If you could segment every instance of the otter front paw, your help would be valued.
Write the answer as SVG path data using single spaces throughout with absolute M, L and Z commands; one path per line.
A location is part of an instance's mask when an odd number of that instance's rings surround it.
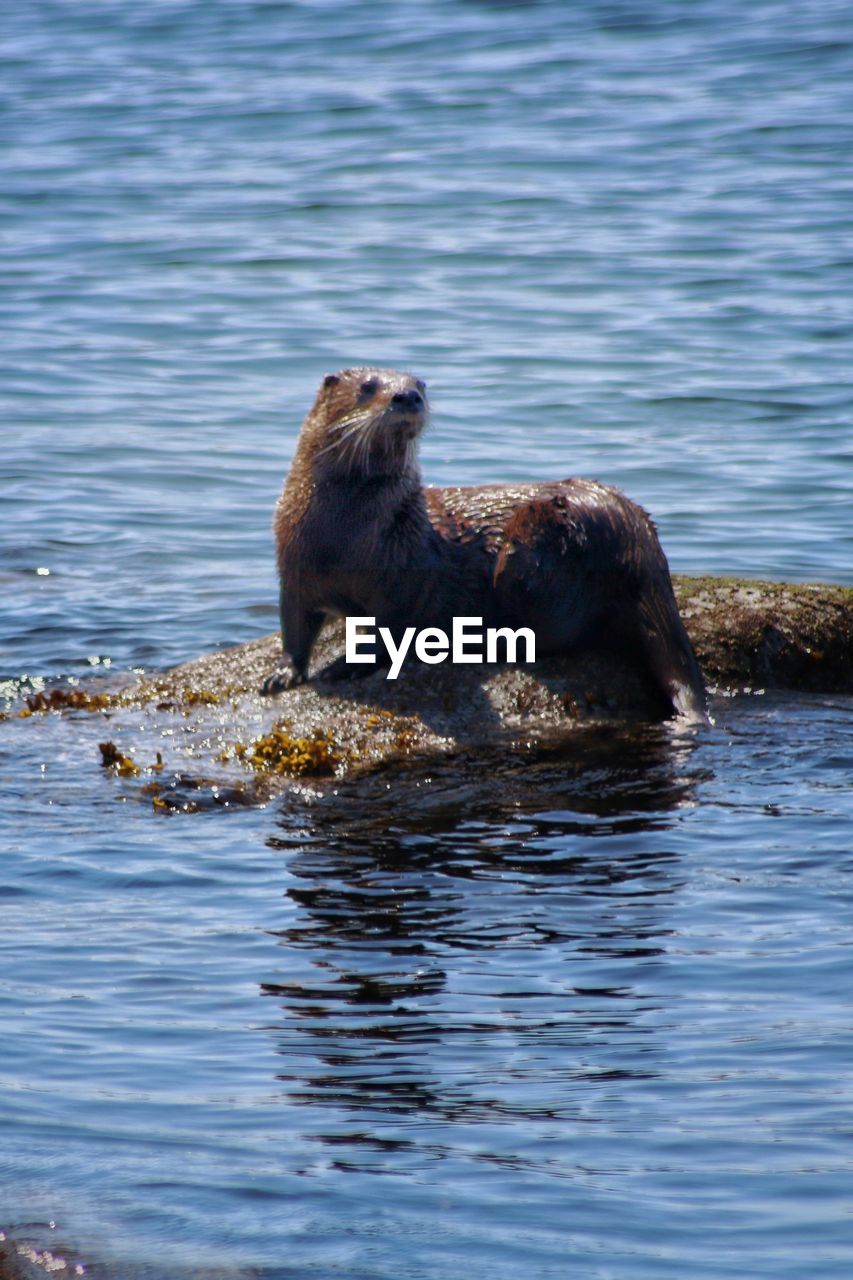
M 306 679 L 304 674 L 298 672 L 293 668 L 288 666 L 276 670 L 266 677 L 261 686 L 259 691 L 262 696 L 273 696 L 304 683 Z

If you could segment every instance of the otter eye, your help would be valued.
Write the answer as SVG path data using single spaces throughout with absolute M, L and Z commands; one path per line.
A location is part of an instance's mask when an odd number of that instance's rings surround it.
M 378 389 L 380 384 L 378 378 L 369 378 L 362 382 L 360 388 L 360 392 L 362 396 L 369 397 L 373 396 Z
M 417 379 L 415 384 L 418 390 L 422 395 L 426 395 L 426 385 L 424 381 L 420 379 Z
M 337 385 L 340 381 L 339 375 L 332 373 L 325 375 L 323 382 L 323 386 L 327 388 Z

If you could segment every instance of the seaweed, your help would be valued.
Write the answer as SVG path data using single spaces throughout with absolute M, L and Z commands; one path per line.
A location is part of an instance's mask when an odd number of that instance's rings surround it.
M 316 730 L 308 737 L 295 737 L 289 732 L 290 724 L 284 723 L 275 727 L 268 733 L 258 738 L 248 747 L 238 743 L 234 753 L 257 772 L 271 774 L 297 776 L 330 776 L 349 758 L 348 753 L 337 745 L 330 731 Z

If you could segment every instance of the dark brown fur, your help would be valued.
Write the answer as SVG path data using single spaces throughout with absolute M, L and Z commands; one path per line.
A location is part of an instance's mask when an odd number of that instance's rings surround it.
M 661 697 L 662 713 L 706 722 L 704 685 L 674 599 L 667 563 L 649 515 L 615 488 L 587 480 L 437 489 L 422 486 L 414 448 L 428 416 L 424 384 L 407 374 L 361 367 L 327 376 L 305 421 L 275 515 L 283 647 L 290 666 L 266 680 L 265 692 L 274 692 L 305 679 L 312 646 L 326 615 L 366 615 L 399 634 L 406 626 L 451 628 L 453 616 L 481 616 L 484 626 L 530 626 L 536 633 L 537 655 L 565 651 L 580 643 L 618 645 L 639 655 Z

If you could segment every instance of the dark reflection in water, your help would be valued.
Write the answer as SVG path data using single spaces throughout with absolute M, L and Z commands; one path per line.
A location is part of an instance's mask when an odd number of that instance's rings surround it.
M 287 854 L 288 870 L 301 882 L 287 891 L 296 917 L 279 935 L 288 956 L 304 955 L 307 969 L 295 980 L 268 981 L 261 988 L 283 1011 L 270 1027 L 287 1065 L 280 1075 L 291 1101 L 337 1108 L 341 1119 L 413 1116 L 471 1123 L 584 1115 L 590 1101 L 580 1085 L 608 1088 L 655 1075 L 653 1032 L 642 1024 L 651 1004 L 634 979 L 662 953 L 669 930 L 658 906 L 680 885 L 674 819 L 692 800 L 699 774 L 691 765 L 692 743 L 659 729 L 635 733 L 589 733 L 568 747 L 424 765 L 349 784 L 315 800 L 308 811 L 285 813 L 272 845 Z M 328 1142 L 388 1150 L 412 1145 L 399 1135 L 357 1132 L 320 1134 Z

